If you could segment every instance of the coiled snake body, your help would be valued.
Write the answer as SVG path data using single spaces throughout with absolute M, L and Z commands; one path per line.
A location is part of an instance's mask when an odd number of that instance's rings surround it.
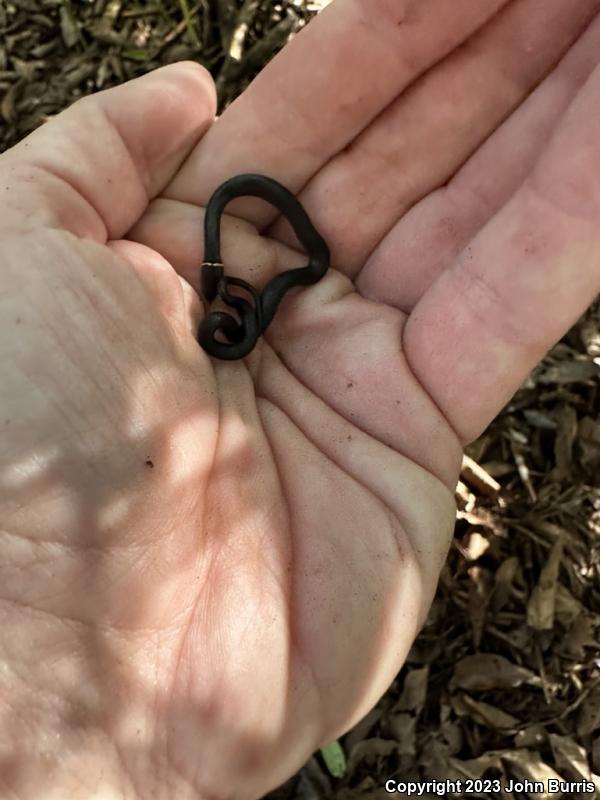
M 211 197 L 206 208 L 204 223 L 205 249 L 201 272 L 201 286 L 203 295 L 209 303 L 218 297 L 238 312 L 240 323 L 230 314 L 223 312 L 212 312 L 207 314 L 199 327 L 198 342 L 209 355 L 225 360 L 241 359 L 250 353 L 272 320 L 285 293 L 293 287 L 314 284 L 324 276 L 329 266 L 330 255 L 328 246 L 315 228 L 304 208 L 290 191 L 273 179 L 257 174 L 242 174 L 228 180 L 218 187 Z M 263 199 L 279 210 L 288 220 L 309 257 L 308 265 L 292 269 L 277 275 L 270 280 L 260 295 L 252 285 L 241 279 L 225 275 L 220 253 L 220 221 L 225 206 L 233 199 L 242 196 L 253 196 Z M 227 290 L 231 286 L 237 286 L 249 292 L 254 301 L 254 306 L 243 298 L 232 294 Z M 230 342 L 226 343 L 214 338 L 217 331 L 221 331 Z

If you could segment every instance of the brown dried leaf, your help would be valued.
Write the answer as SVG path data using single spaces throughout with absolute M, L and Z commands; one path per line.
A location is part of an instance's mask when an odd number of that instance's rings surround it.
M 520 720 L 505 712 L 489 704 L 475 700 L 467 694 L 462 694 L 451 698 L 452 705 L 455 712 L 459 717 L 468 716 L 478 723 L 487 727 L 499 730 L 503 730 L 513 728 L 520 724 Z
M 357 743 L 353 748 L 348 758 L 347 767 L 347 773 L 352 774 L 358 765 L 363 763 L 368 769 L 379 772 L 385 761 L 386 757 L 398 752 L 398 745 L 396 741 L 377 738 L 370 738 Z
M 73 47 L 79 40 L 80 35 L 78 22 L 71 9 L 68 5 L 64 4 L 60 8 L 60 27 L 63 40 L 66 47 L 69 48 Z
M 516 556 L 512 556 L 505 559 L 500 565 L 496 571 L 494 578 L 495 583 L 493 592 L 492 603 L 494 610 L 498 611 L 506 604 L 510 597 L 512 590 L 512 584 L 518 574 L 520 565 L 519 560 Z
M 482 464 L 483 468 L 494 478 L 501 478 L 514 472 L 515 468 L 513 464 L 507 462 L 495 460 L 497 461 L 490 461 Z
M 320 795 L 319 800 L 324 797 L 335 797 L 335 800 L 389 800 L 390 795 L 383 786 L 375 781 L 372 776 L 368 776 L 355 787 L 342 787 L 337 790 L 334 795 L 330 794 L 326 795 Z M 305 798 L 302 794 L 293 796 L 299 800 L 311 800 L 311 798 Z M 401 794 L 394 794 L 395 797 L 402 798 Z
M 592 747 L 591 757 L 593 768 L 596 773 L 600 773 L 600 737 L 597 737 L 594 741 Z
M 596 420 L 590 417 L 585 417 L 579 421 L 578 432 L 578 446 L 580 453 L 580 461 L 583 467 L 592 470 L 600 467 L 600 420 Z
M 583 747 L 577 743 L 574 739 L 568 736 L 562 736 L 555 734 L 549 734 L 549 738 L 555 760 L 556 766 L 567 775 L 577 780 L 591 780 L 591 774 L 586 753 Z
M 481 755 L 477 758 L 465 760 L 450 758 L 449 761 L 459 773 L 466 777 L 475 780 L 480 779 L 488 769 L 493 768 L 502 771 L 502 763 L 497 752 L 492 752 Z
M 448 780 L 460 780 L 464 774 L 453 766 L 454 759 L 449 756 L 447 747 L 437 739 L 428 737 L 425 747 L 422 747 L 418 763 L 422 770 L 423 774 L 426 779 Z
M 551 417 L 545 413 L 540 411 L 537 409 L 524 409 L 523 414 L 528 423 L 533 427 L 549 430 L 555 430 L 557 427 L 557 422 Z
M 527 608 L 527 622 L 529 626 L 539 630 L 548 630 L 553 629 L 558 575 L 563 549 L 563 540 L 562 535 L 553 545 L 546 563 L 542 571 L 538 582 L 531 595 Z
M 429 675 L 429 665 L 409 671 L 406 676 L 401 696 L 395 706 L 394 710 L 409 711 L 420 713 L 425 705 Z
M 476 648 L 480 645 L 484 629 L 488 606 L 493 588 L 493 579 L 489 571 L 477 566 L 469 568 L 468 573 L 470 578 L 468 610 L 469 620 L 471 624 L 473 633 L 473 641 Z
M 25 79 L 25 81 L 30 81 L 34 78 L 36 70 L 42 68 L 43 64 L 33 61 L 26 61 L 17 57 L 18 56 L 12 55 L 12 64 L 19 77 Z
M 594 732 L 600 730 L 600 685 L 596 685 L 588 695 L 585 702 L 581 705 L 578 716 L 577 731 L 580 736 L 585 736 Z
M 496 571 L 495 578 L 496 586 L 501 585 L 507 585 L 511 584 L 518 571 L 519 565 L 519 560 L 516 556 L 512 556 L 505 559 Z
M 399 755 L 416 755 L 416 726 L 417 718 L 407 713 L 395 713 L 390 718 L 388 724 L 389 724 L 390 732 L 397 743 Z
M 530 670 L 519 666 L 499 655 L 483 653 L 465 657 L 456 665 L 450 684 L 451 688 L 457 687 L 468 690 L 481 690 L 514 688 L 526 683 L 534 685 L 539 684 L 539 678 Z
M 574 620 L 565 638 L 564 643 L 565 651 L 575 657 L 581 659 L 585 657 L 585 648 L 588 647 L 598 649 L 598 636 L 595 630 L 599 627 L 597 618 L 590 614 L 585 613 Z
M 523 748 L 540 747 L 545 744 L 547 737 L 545 728 L 541 725 L 537 724 L 533 724 L 517 732 L 514 741 L 516 748 Z
M 569 628 L 573 621 L 583 614 L 585 610 L 581 603 L 576 599 L 562 583 L 558 582 L 556 587 L 555 608 L 555 617 L 565 628 Z
M 560 776 L 542 760 L 538 752 L 527 750 L 517 750 L 515 751 L 504 751 L 501 755 L 502 760 L 518 780 L 540 781 L 546 787 L 549 779 L 562 780 Z M 537 793 L 531 792 L 527 796 L 541 800 L 555 800 L 563 794 L 545 791 Z
M 600 419 L 596 420 L 591 417 L 587 416 L 580 420 L 578 428 L 578 436 L 583 439 L 600 446 Z
M 586 349 L 587 352 L 592 358 L 600 356 L 600 326 L 599 321 L 590 317 L 589 319 L 583 320 L 580 329 L 580 335 L 582 343 Z
M 459 752 L 462 748 L 464 744 L 464 737 L 462 728 L 459 722 L 452 722 L 447 720 L 443 722 L 440 727 L 440 737 L 447 747 L 447 751 L 449 755 L 452 755 Z
M 11 122 L 16 116 L 16 102 L 20 94 L 24 83 L 22 79 L 12 84 L 6 93 L 0 106 L 0 113 L 6 122 Z
M 551 366 L 543 370 L 537 377 L 537 381 L 541 384 L 566 384 L 584 382 L 591 379 L 600 377 L 600 369 L 592 360 L 565 360 Z
M 561 480 L 567 475 L 571 467 L 573 446 L 577 432 L 577 415 L 573 407 L 569 405 L 565 405 L 560 410 L 558 417 L 558 430 L 555 438 L 554 447 L 554 452 L 556 465 L 552 472 L 552 476 L 554 480 Z
M 110 0 L 107 5 L 104 11 L 103 15 L 104 19 L 108 21 L 111 25 L 115 23 L 121 11 L 122 5 L 122 0 Z

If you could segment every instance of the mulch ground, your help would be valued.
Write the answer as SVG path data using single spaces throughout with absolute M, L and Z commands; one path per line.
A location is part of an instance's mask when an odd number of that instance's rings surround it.
M 295 777 L 269 796 L 270 800 L 385 798 L 384 780 L 463 780 L 462 792 L 446 791 L 445 797 L 508 797 L 477 780 L 593 780 L 600 772 L 600 307 L 597 301 L 538 367 L 467 454 L 457 491 L 457 522 L 454 540 L 429 618 L 404 667 L 376 708 L 335 746 L 317 754 Z M 81 96 L 135 77 L 166 63 L 192 58 L 209 68 L 217 83 L 220 111 L 240 93 L 263 66 L 316 12 L 320 3 L 252 0 L 91 0 L 0 0 L 0 152 Z M 510 798 L 559 796 L 514 791 Z M 473 793 L 466 795 L 467 780 L 472 780 Z M 438 796 L 433 785 L 424 797 Z

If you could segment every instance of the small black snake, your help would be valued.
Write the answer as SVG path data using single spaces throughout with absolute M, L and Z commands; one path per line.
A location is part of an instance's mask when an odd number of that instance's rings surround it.
M 304 208 L 290 191 L 273 179 L 257 174 L 241 174 L 226 181 L 215 190 L 207 204 L 204 221 L 205 250 L 201 270 L 201 286 L 203 295 L 210 304 L 217 296 L 239 313 L 240 323 L 230 314 L 222 312 L 209 312 L 199 326 L 198 340 L 203 349 L 210 355 L 223 360 L 241 359 L 250 353 L 272 320 L 285 293 L 293 287 L 314 284 L 324 276 L 329 266 L 330 255 L 328 246 L 313 225 Z M 253 196 L 263 199 L 275 207 L 287 218 L 310 259 L 305 267 L 292 269 L 277 275 L 270 280 L 260 295 L 252 285 L 239 278 L 225 276 L 220 254 L 220 221 L 225 206 L 233 199 L 242 196 Z M 229 293 L 228 286 L 237 286 L 249 292 L 254 301 L 254 306 L 243 298 Z M 218 341 L 214 336 L 219 330 L 229 339 L 228 343 Z

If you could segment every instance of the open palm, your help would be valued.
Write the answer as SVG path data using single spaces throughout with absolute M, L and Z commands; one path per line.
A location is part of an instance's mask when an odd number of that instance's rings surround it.
M 5 155 L 0 172 L 18 193 L 5 218 L 7 275 L 15 309 L 23 280 L 38 312 L 60 298 L 58 319 L 42 315 L 53 334 L 51 345 L 41 323 L 25 333 L 26 364 L 7 383 L 8 408 L 18 417 L 25 377 L 56 403 L 30 406 L 29 416 L 47 429 L 0 460 L 0 507 L 11 510 L 8 541 L 60 542 L 72 556 L 50 572 L 17 551 L 29 566 L 31 582 L 15 581 L 8 558 L 3 585 L 10 603 L 51 612 L 58 628 L 44 634 L 87 688 L 63 676 L 65 692 L 75 693 L 95 740 L 109 740 L 134 795 L 254 798 L 291 775 L 319 745 L 341 733 L 372 706 L 395 675 L 427 614 L 454 523 L 453 493 L 463 445 L 480 433 L 539 359 L 593 299 L 600 285 L 600 137 L 599 2 L 523 1 L 333 4 L 273 61 L 246 92 L 211 126 L 214 98 L 205 74 L 191 63 L 172 66 L 79 103 Z M 257 348 L 241 362 L 212 361 L 197 345 L 193 335 L 203 312 L 191 286 L 198 290 L 203 208 L 216 185 L 242 171 L 271 175 L 296 193 L 332 250 L 332 269 L 317 285 L 289 293 Z M 304 264 L 289 227 L 266 203 L 243 199 L 230 204 L 222 233 L 225 270 L 262 288 L 274 273 Z M 65 619 L 84 625 L 78 636 L 64 636 Z

